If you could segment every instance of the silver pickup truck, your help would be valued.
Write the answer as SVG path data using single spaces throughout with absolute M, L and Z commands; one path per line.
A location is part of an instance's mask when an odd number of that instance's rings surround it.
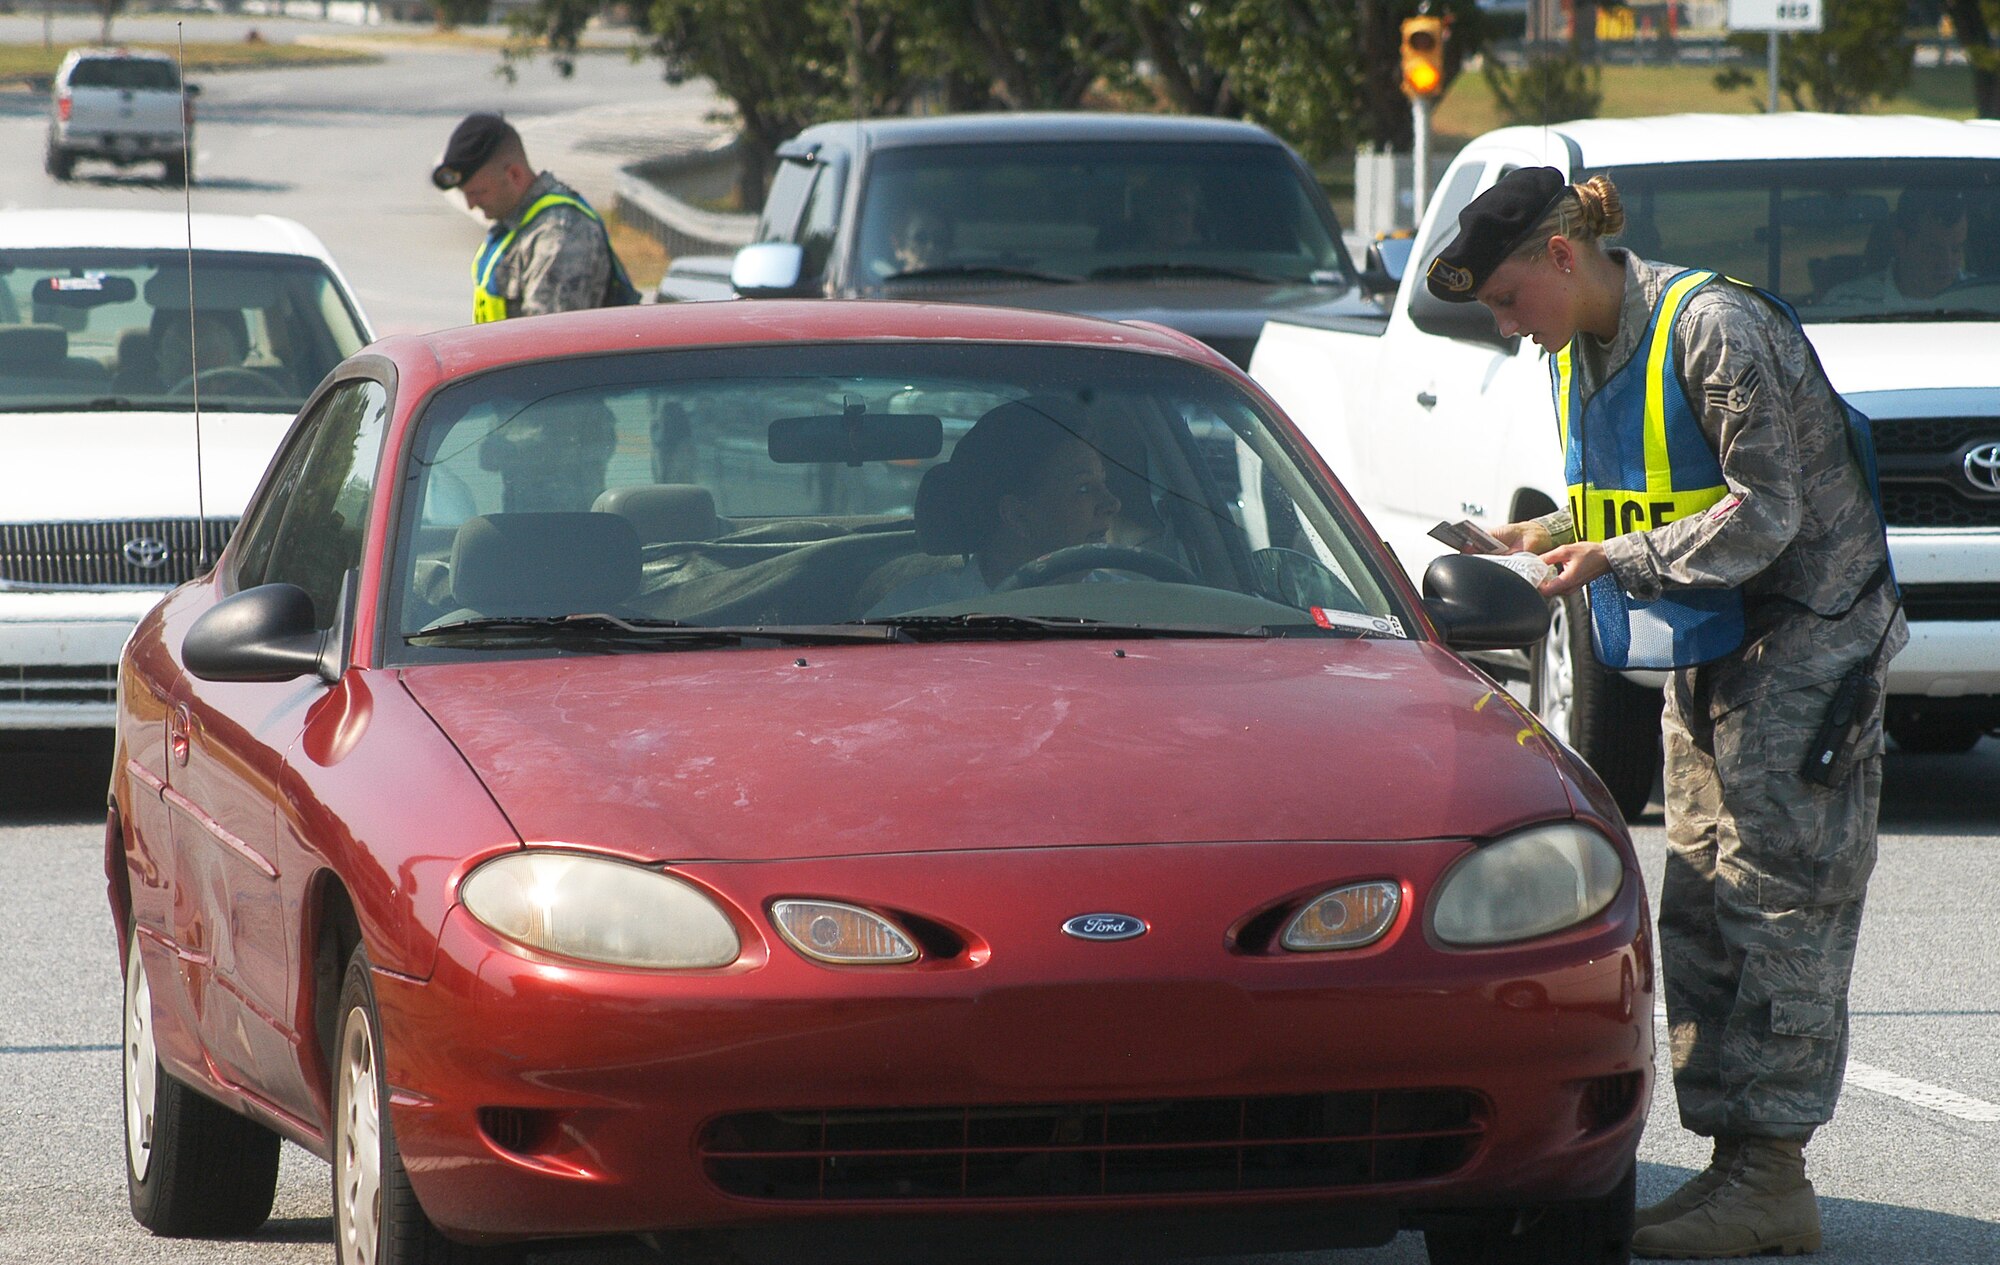
M 200 89 L 184 83 L 177 63 L 166 55 L 117 49 L 75 49 L 66 56 L 54 77 L 45 164 L 48 174 L 61 181 L 69 181 L 78 158 L 98 159 L 123 167 L 146 162 L 161 162 L 165 181 L 175 185 L 192 178 L 193 99 Z

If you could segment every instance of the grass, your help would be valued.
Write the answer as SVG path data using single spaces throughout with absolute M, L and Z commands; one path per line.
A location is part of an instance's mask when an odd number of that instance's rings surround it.
M 613 247 L 633 284 L 644 294 L 651 294 L 664 274 L 669 260 L 663 244 L 652 235 L 621 220 L 615 211 L 605 211 L 603 215 Z
M 361 50 L 296 43 L 230 41 L 185 44 L 181 51 L 189 73 L 210 72 L 234 69 L 333 64 L 373 61 L 377 56 Z M 71 47 L 99 47 L 94 43 L 79 44 L 58 44 L 46 49 L 38 45 L 0 44 L 0 82 L 47 82 Z M 116 42 L 114 46 L 175 54 L 176 48 L 170 43 Z

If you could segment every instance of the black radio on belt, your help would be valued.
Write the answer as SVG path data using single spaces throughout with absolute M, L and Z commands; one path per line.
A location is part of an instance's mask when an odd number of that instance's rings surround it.
M 1825 786 L 1836 786 L 1844 779 L 1853 761 L 1857 745 L 1880 692 L 1873 671 L 1874 661 L 1872 656 L 1843 676 L 1800 770 L 1801 778 Z

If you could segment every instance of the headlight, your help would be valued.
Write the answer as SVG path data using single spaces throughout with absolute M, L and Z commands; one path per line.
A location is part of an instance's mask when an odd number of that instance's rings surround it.
M 731 922 L 711 898 L 687 883 L 646 867 L 573 853 L 533 852 L 509 854 L 480 866 L 462 884 L 460 899 L 474 918 L 502 936 L 545 952 L 618 966 L 669 969 L 713 968 L 730 964 L 740 953 L 740 942 Z
M 1358 948 L 1380 939 L 1393 923 L 1400 908 L 1400 886 L 1389 881 L 1372 881 L 1334 889 L 1317 897 L 1290 920 L 1279 940 L 1287 950 L 1306 952 Z
M 805 900 L 778 900 L 771 907 L 773 924 L 788 944 L 807 957 L 824 962 L 842 964 L 890 964 L 914 961 L 920 955 L 911 940 L 889 920 L 862 908 L 837 902 Z
M 1458 862 L 1442 880 L 1431 923 L 1437 939 L 1449 944 L 1469 946 L 1499 944 L 1549 934 L 1582 922 L 1604 909 L 1616 897 L 1623 880 L 1623 867 L 1615 848 L 1597 832 L 1572 822 L 1533 827 L 1482 848 Z

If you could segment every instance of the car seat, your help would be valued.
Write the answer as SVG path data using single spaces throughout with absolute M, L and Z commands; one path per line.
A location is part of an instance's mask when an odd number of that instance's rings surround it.
M 618 515 L 631 523 L 639 540 L 645 545 L 714 540 L 722 531 L 722 521 L 716 513 L 713 496 L 707 488 L 693 484 L 650 484 L 613 487 L 598 495 L 591 507 L 594 512 Z
M 542 617 L 615 610 L 638 591 L 642 573 L 639 540 L 630 522 L 617 514 L 586 512 L 536 512 L 481 515 L 468 520 L 455 533 L 451 561 L 451 593 L 465 611 L 456 617 L 479 615 Z

